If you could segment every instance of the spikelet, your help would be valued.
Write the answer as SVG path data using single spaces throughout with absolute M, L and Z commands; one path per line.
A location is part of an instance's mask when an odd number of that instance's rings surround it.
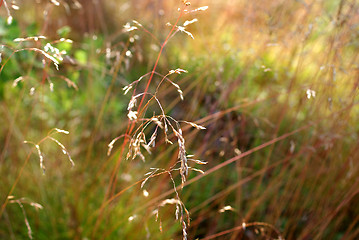
M 192 122 L 185 121 L 181 121 L 188 124 L 197 129 L 202 130 L 206 129 L 206 128 L 200 125 L 196 124 Z

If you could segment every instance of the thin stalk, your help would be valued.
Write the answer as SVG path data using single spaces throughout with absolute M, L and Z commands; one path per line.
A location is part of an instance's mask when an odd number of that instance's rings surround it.
M 115 167 L 112 172 L 109 184 L 105 195 L 100 208 L 100 212 L 92 232 L 92 237 L 94 237 L 96 232 L 103 217 L 104 206 L 106 205 L 108 197 L 109 199 L 114 192 L 117 180 L 117 172 L 123 157 L 123 153 L 126 146 L 128 142 L 128 138 L 125 138 L 122 144 L 118 160 L 117 161 Z M 149 87 L 154 75 L 164 48 L 168 42 L 174 31 L 180 19 L 183 15 L 187 6 L 184 3 L 184 7 L 181 10 L 179 15 L 175 23 L 172 27 L 165 40 L 161 45 L 161 48 L 158 55 L 145 89 L 138 108 L 139 116 L 144 112 L 144 109 L 141 109 L 145 96 L 148 91 Z M 126 135 L 130 135 L 135 127 L 135 122 L 129 122 L 126 131 Z M 134 92 L 133 94 L 135 94 L 135 90 Z

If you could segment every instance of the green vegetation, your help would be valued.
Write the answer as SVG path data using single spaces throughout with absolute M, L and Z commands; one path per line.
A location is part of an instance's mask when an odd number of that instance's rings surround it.
M 226 0 L 170 1 L 82 0 L 20 1 L 0 0 L 0 164 L 1 184 L 0 239 L 346 239 L 357 239 L 359 234 L 359 147 L 358 103 L 359 5 L 355 0 L 302 1 L 266 0 L 256 1 Z

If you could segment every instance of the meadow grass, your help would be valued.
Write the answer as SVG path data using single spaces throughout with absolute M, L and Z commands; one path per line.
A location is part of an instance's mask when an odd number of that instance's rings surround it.
M 9 239 L 119 239 L 356 239 L 358 235 L 358 141 L 358 17 L 359 5 L 354 1 L 240 1 L 149 1 L 91 1 L 86 7 L 83 1 L 43 1 L 39 4 L 17 1 L 18 10 L 8 1 L 0 8 L 1 66 L 0 74 L 1 126 L 1 213 L 0 238 Z M 39 12 L 47 11 L 47 15 L 34 14 L 35 9 Z M 12 22 L 8 24 L 8 14 L 12 15 Z

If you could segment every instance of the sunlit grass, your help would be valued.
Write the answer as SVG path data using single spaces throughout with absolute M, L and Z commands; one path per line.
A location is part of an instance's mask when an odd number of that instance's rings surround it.
M 191 9 L 209 5 L 208 11 L 190 14 L 180 18 L 178 26 L 193 19 L 199 19 L 186 28 L 193 36 L 180 31 L 166 43 L 157 65 L 156 60 L 162 44 L 169 32 L 179 14 L 177 8 L 183 6 L 182 1 L 144 1 L 140 4 L 124 1 L 105 1 L 95 8 L 90 6 L 78 21 L 67 22 L 72 29 L 66 38 L 75 37 L 72 45 L 56 44 L 60 50 L 65 49 L 71 60 L 60 61 L 58 72 L 47 56 L 47 65 L 42 62 L 45 44 L 59 38 L 67 31 L 57 31 L 56 27 L 42 31 L 44 24 L 61 27 L 72 17 L 63 6 L 57 7 L 52 3 L 18 3 L 20 10 L 10 9 L 14 23 L 6 25 L 7 12 L 1 9 L 0 34 L 2 47 L 1 94 L 1 133 L 0 172 L 3 177 L 0 188 L 3 210 L 0 227 L 0 236 L 7 239 L 29 238 L 29 225 L 34 239 L 80 239 L 84 238 L 105 239 L 181 239 L 183 227 L 176 219 L 176 201 L 180 199 L 189 212 L 192 224 L 187 227 L 188 239 L 279 239 L 356 239 L 358 234 L 357 180 L 358 138 L 358 73 L 356 64 L 358 54 L 357 19 L 358 4 L 354 1 L 203 1 L 192 2 Z M 152 95 L 142 101 L 148 112 L 138 109 L 143 95 L 139 96 L 130 118 L 142 118 L 151 124 L 135 133 L 144 132 L 149 143 L 158 122 L 164 119 L 161 110 L 176 120 L 181 127 L 187 153 L 209 163 L 198 167 L 205 173 L 191 172 L 187 175 L 169 171 L 178 160 L 178 146 L 165 143 L 166 135 L 159 129 L 154 149 L 149 153 L 142 151 L 145 162 L 139 156 L 140 144 L 122 145 L 128 124 L 128 105 L 134 88 L 137 94 L 149 91 Z M 46 6 L 52 9 L 47 20 L 37 20 L 33 28 L 27 18 L 35 8 L 23 9 L 33 5 L 42 11 Z M 70 132 L 54 141 L 39 143 L 48 136 L 48 131 L 56 127 Z M 147 89 L 148 74 L 124 96 L 123 88 L 153 70 L 157 71 Z M 49 38 L 43 42 L 12 42 L 15 38 L 41 35 Z M 26 140 L 40 146 L 46 175 L 39 166 L 37 148 L 22 142 Z M 179 131 L 167 134 L 168 140 L 177 143 Z M 65 147 L 76 165 L 72 168 L 61 147 Z M 162 77 L 176 68 L 188 71 L 168 75 L 171 82 Z M 26 219 L 16 199 L 28 198 L 23 204 Z M 32 47 L 42 51 L 21 51 L 11 56 L 13 51 Z M 111 155 L 107 157 L 108 145 L 113 139 L 118 140 L 113 143 Z M 44 208 L 37 210 L 28 203 L 39 203 Z M 128 33 L 126 23 L 139 28 Z M 154 175 L 141 187 L 144 179 L 155 170 Z M 134 135 L 133 140 L 143 141 L 142 135 Z M 21 76 L 22 80 L 13 88 L 14 80 Z M 129 160 L 125 161 L 127 151 L 132 151 Z M 153 95 L 154 101 L 146 105 Z M 175 186 L 180 198 L 176 198 Z

